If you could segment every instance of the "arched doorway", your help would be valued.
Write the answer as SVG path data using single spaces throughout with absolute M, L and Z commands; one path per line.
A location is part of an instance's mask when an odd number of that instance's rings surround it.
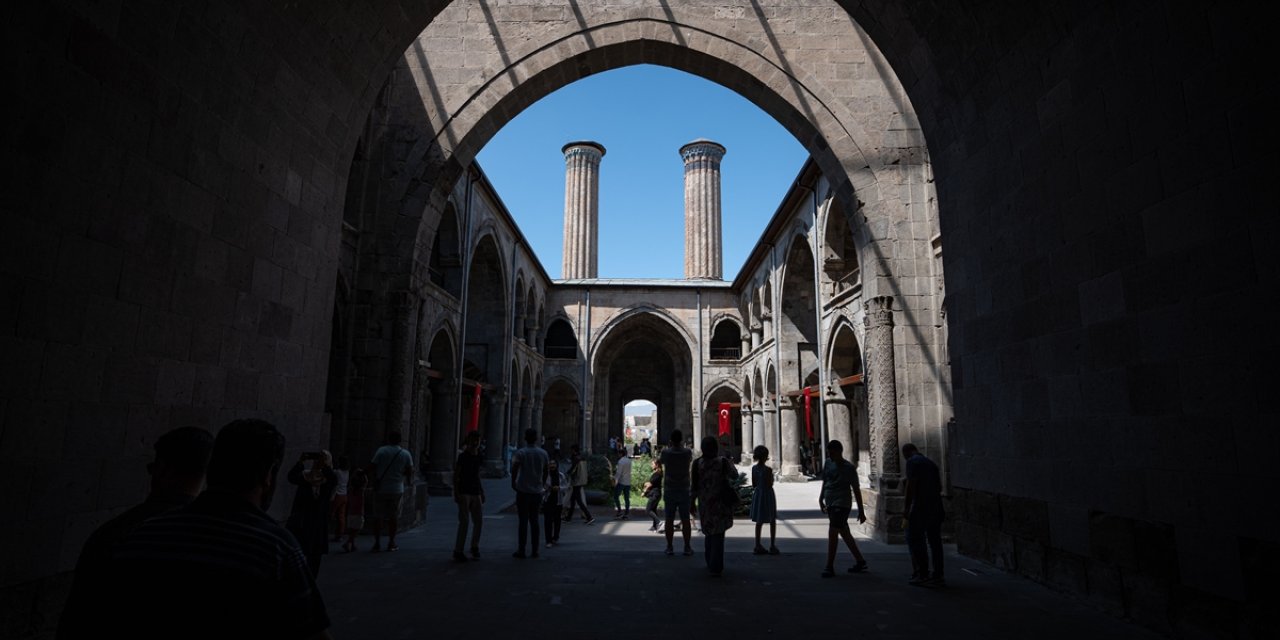
M 619 437 L 623 436 L 624 410 L 626 403 L 636 399 L 648 400 L 657 406 L 658 422 L 668 434 L 667 427 L 684 430 L 687 438 L 694 436 L 691 419 L 692 356 L 688 341 L 671 321 L 652 311 L 639 311 L 626 316 L 606 328 L 593 358 L 594 398 L 595 404 L 589 443 L 594 450 L 606 445 L 610 436 Z
M 542 434 L 549 440 L 560 438 L 562 451 L 570 446 L 581 442 L 582 408 L 578 391 L 568 382 L 562 379 L 556 379 L 550 383 L 543 397 L 542 404 L 542 421 L 540 426 Z
M 869 424 L 867 419 L 865 383 L 862 378 L 863 372 L 862 356 L 857 337 L 852 327 L 847 323 L 841 322 L 834 331 L 828 359 L 831 374 L 826 399 L 829 438 L 841 441 L 844 445 L 847 458 L 858 466 L 860 477 L 866 482 L 870 471 L 869 462 Z
M 477 410 L 469 394 L 464 406 L 460 430 L 467 430 L 474 423 L 482 435 L 486 472 L 491 475 L 504 474 L 502 452 L 504 444 L 503 423 L 505 415 L 505 401 L 499 391 L 504 383 L 505 344 L 507 339 L 507 293 L 505 273 L 496 240 L 493 235 L 485 235 L 477 244 L 471 261 L 467 284 L 466 315 L 463 361 L 464 390 L 471 393 L 477 384 L 482 388 L 477 417 L 472 414 Z
M 425 462 L 429 486 L 438 488 L 451 485 L 454 453 L 457 449 L 456 435 L 458 392 L 455 355 L 455 338 L 447 331 L 443 329 L 437 331 L 431 342 L 426 362 L 427 392 L 424 404 L 426 414 L 430 416 L 426 435 L 428 457 Z
M 703 410 L 702 431 L 703 437 L 715 435 L 720 445 L 720 454 L 736 460 L 742 456 L 743 444 L 742 395 L 730 385 L 722 384 L 707 395 Z M 728 433 L 720 433 L 721 414 L 727 422 Z M 696 447 L 700 447 L 700 442 L 690 443 Z
M 778 333 L 781 357 L 779 368 L 784 398 L 780 398 L 781 436 L 779 458 L 782 464 L 780 476 L 793 479 L 802 473 L 802 466 L 809 466 L 812 473 L 812 463 L 804 460 L 814 458 L 814 445 L 819 437 L 818 418 L 810 399 L 809 423 L 806 429 L 805 395 L 801 392 L 805 387 L 816 384 L 818 380 L 817 317 L 814 282 L 814 260 L 805 236 L 794 236 L 787 256 L 782 286 Z

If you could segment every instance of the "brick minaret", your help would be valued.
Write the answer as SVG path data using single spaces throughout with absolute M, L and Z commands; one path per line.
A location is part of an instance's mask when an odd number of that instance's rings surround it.
M 588 278 L 596 278 L 598 264 L 599 166 L 606 149 L 596 142 L 580 141 L 567 144 L 562 148 L 566 164 L 564 238 L 562 279 Z
M 685 168 L 685 279 L 722 279 L 722 260 L 720 164 L 726 150 L 722 145 L 708 140 L 698 139 L 680 148 Z

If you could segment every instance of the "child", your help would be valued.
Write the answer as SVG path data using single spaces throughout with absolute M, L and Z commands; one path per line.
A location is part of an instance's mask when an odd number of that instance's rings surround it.
M 757 555 L 777 555 L 781 552 L 776 546 L 776 498 L 773 486 L 774 482 L 774 474 L 772 468 L 766 465 L 769 455 L 768 449 L 762 445 L 753 449 L 753 458 L 756 463 L 752 468 L 752 484 L 754 489 L 750 510 L 750 518 L 755 524 L 755 545 L 753 553 Z M 761 536 L 762 528 L 765 523 L 769 524 L 771 545 L 767 551 L 761 544 Z
M 367 477 L 363 468 L 358 466 L 350 470 L 348 486 L 346 528 L 347 539 L 342 546 L 343 552 L 352 552 L 356 550 L 355 539 L 364 526 L 364 493 L 367 483 Z
M 566 502 L 567 478 L 558 469 L 558 464 L 554 459 L 548 462 L 548 470 L 543 501 L 544 524 L 546 540 L 546 547 L 550 548 L 558 542 L 562 522 L 561 515 L 562 506 Z
M 829 516 L 828 544 L 826 565 L 821 575 L 825 578 L 834 577 L 833 565 L 838 544 L 837 537 L 843 538 L 857 563 L 849 569 L 849 573 L 861 573 L 867 571 L 867 564 L 851 534 L 848 523 L 851 507 L 851 493 L 858 507 L 858 520 L 860 524 L 866 521 L 860 489 L 858 485 L 856 467 L 842 457 L 843 445 L 836 439 L 827 444 L 828 459 L 822 471 L 823 484 L 819 499 L 820 509 Z
M 654 459 L 651 463 L 652 471 L 651 475 L 643 486 L 643 494 L 647 499 L 645 513 L 652 519 L 653 523 L 649 530 L 661 532 L 660 526 L 663 522 L 658 513 L 658 506 L 662 496 L 662 471 L 658 460 Z

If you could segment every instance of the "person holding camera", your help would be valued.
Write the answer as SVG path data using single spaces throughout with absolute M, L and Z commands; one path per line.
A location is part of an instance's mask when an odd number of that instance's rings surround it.
M 297 487 L 286 527 L 295 536 L 306 559 L 313 579 L 317 576 L 323 555 L 328 553 L 328 519 L 332 495 L 337 485 L 337 475 L 333 469 L 331 456 L 328 451 L 304 452 L 288 473 L 288 481 Z M 304 470 L 304 466 L 308 461 L 311 465 Z

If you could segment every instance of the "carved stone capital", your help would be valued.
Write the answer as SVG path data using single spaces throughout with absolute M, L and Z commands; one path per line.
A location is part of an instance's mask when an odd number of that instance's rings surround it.
M 888 296 L 880 296 L 868 300 L 865 304 L 866 314 L 864 320 L 865 326 L 869 329 L 884 327 L 893 327 L 893 320 L 892 297 Z

